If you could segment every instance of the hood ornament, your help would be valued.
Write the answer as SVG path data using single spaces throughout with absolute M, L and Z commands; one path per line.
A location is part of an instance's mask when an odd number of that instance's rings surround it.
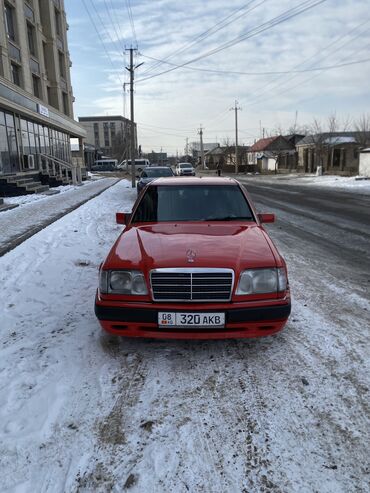
M 188 263 L 192 263 L 194 262 L 196 258 L 196 254 L 194 250 L 188 249 L 186 253 Z

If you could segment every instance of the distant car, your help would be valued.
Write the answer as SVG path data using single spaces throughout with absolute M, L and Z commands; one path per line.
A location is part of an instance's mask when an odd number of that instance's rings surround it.
M 178 163 L 176 166 L 176 174 L 179 176 L 195 176 L 195 171 L 191 163 Z
M 232 178 L 157 178 L 149 183 L 138 197 L 131 213 L 116 213 L 117 223 L 126 225 L 100 268 L 100 278 L 95 300 L 95 313 L 105 331 L 119 336 L 182 339 L 216 339 L 261 337 L 277 333 L 285 326 L 291 310 L 290 294 L 286 264 L 262 224 L 274 222 L 275 214 L 258 214 L 243 186 Z
M 144 168 L 141 174 L 140 179 L 137 184 L 137 189 L 138 195 L 144 187 L 153 180 L 160 177 L 169 177 L 174 176 L 172 169 L 166 166 L 152 166 Z
M 135 159 L 135 173 L 141 173 L 144 168 L 150 166 L 150 163 L 148 159 Z M 123 171 L 127 171 L 127 172 L 131 173 L 131 160 L 125 160 L 118 165 L 118 168 Z
M 96 160 L 92 166 L 91 167 L 91 171 L 113 171 L 117 170 L 117 160 L 111 159 L 113 160 L 105 159 L 103 160 Z

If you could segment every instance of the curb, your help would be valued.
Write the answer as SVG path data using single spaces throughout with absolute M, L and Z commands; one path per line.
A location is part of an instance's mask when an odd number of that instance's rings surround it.
M 0 257 L 1 257 L 12 250 L 37 233 L 51 224 L 62 218 L 62 217 L 88 202 L 118 183 L 122 179 L 117 179 L 117 180 L 100 191 L 94 194 L 90 197 L 81 201 L 59 213 L 55 216 L 46 220 L 42 224 L 35 226 L 31 227 L 30 229 L 19 236 L 12 240 L 5 246 L 0 248 Z

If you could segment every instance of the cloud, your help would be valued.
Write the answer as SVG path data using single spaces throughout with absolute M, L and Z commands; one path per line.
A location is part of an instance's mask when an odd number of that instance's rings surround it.
M 228 110 L 237 98 L 243 108 L 239 124 L 241 137 L 248 143 L 259 137 L 260 121 L 262 126 L 271 130 L 279 124 L 285 129 L 293 123 L 297 110 L 300 123 L 310 123 L 314 117 L 325 119 L 333 110 L 356 117 L 363 112 L 369 99 L 370 62 L 336 69 L 298 74 L 249 76 L 245 75 L 207 73 L 181 68 L 141 82 L 145 77 L 167 71 L 172 65 L 156 62 L 139 55 L 137 61 L 146 63 L 136 71 L 135 113 L 139 126 L 139 136 L 143 149 L 183 148 L 186 136 L 191 140 L 197 140 L 197 129 L 201 122 L 205 127 L 205 140 L 234 138 L 233 115 Z M 192 63 L 191 67 L 226 71 L 255 72 L 280 71 L 325 66 L 367 58 L 370 44 L 370 20 L 368 12 L 368 0 L 328 0 L 317 7 L 220 52 Z M 216 49 L 299 4 L 302 0 L 268 0 L 247 14 L 242 8 L 249 3 L 249 9 L 259 4 L 261 0 L 250 2 L 239 0 L 188 1 L 184 3 L 171 0 L 158 0 L 151 2 L 141 0 L 130 3 L 140 52 L 144 55 L 160 59 L 170 56 L 168 61 L 179 65 Z M 114 0 L 93 2 L 99 13 L 96 23 L 105 46 L 104 51 L 98 36 L 90 22 L 81 22 L 83 12 L 77 2 L 65 0 L 68 22 L 74 26 L 70 31 L 70 49 L 74 63 L 72 73 L 76 98 L 75 111 L 78 115 L 90 105 L 90 114 L 122 113 L 123 103 L 122 83 L 128 80 L 127 60 L 122 50 L 133 42 L 133 35 L 125 2 Z M 161 133 L 151 132 L 145 124 L 155 125 Z M 186 129 L 185 133 L 172 132 L 167 128 Z M 223 29 L 219 29 L 225 19 L 232 22 Z M 211 28 L 213 35 L 199 37 Z

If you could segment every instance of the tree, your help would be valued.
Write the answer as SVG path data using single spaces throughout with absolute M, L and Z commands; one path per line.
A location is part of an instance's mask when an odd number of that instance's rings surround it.
M 130 133 L 128 127 L 130 126 L 126 126 L 124 132 L 120 131 L 116 133 L 112 143 L 112 153 L 114 158 L 121 162 L 121 161 L 130 159 Z
M 357 133 L 357 141 L 362 147 L 366 147 L 370 142 L 370 114 L 363 114 L 355 123 L 355 129 Z

